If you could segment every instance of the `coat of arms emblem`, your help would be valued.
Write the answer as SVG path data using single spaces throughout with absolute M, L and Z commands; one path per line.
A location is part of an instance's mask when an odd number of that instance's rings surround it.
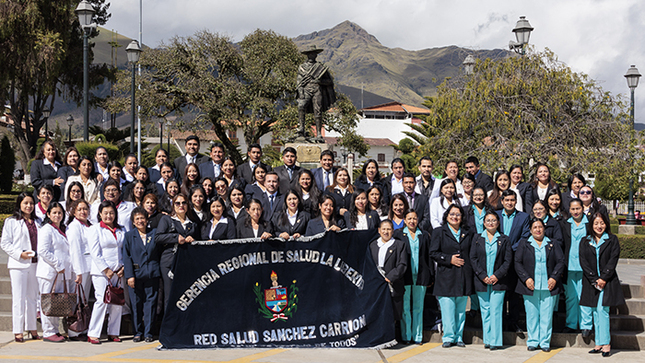
M 272 270 L 271 275 L 272 286 L 268 289 L 262 290 L 261 285 L 257 281 L 254 290 L 256 296 L 256 300 L 260 305 L 259 311 L 264 317 L 270 319 L 272 323 L 278 320 L 287 321 L 297 309 L 297 304 L 298 298 L 297 293 L 298 289 L 295 284 L 295 279 L 289 288 L 279 285 L 278 280 L 278 275 Z

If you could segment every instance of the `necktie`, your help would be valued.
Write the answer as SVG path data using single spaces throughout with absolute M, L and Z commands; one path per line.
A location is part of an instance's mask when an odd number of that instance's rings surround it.
M 274 200 L 274 195 L 272 195 L 269 197 L 270 201 L 270 209 L 272 212 L 273 208 Z
M 413 206 L 413 202 L 414 200 L 413 195 L 408 195 L 408 197 L 409 207 L 412 208 Z
M 221 166 L 218 164 L 213 164 L 215 165 L 214 167 L 214 171 L 215 177 L 218 177 L 220 174 Z
M 290 181 L 291 180 L 293 175 L 293 169 L 288 167 L 287 168 L 289 176 Z
M 324 188 L 326 189 L 329 185 L 329 173 L 328 171 L 324 171 Z

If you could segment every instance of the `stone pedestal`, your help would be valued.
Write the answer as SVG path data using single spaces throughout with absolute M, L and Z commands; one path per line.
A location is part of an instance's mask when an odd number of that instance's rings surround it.
M 635 230 L 637 226 L 635 225 L 619 225 L 618 228 L 618 232 L 619 234 L 636 235 Z
M 330 149 L 330 145 L 325 143 L 292 142 L 285 144 L 285 147 L 292 147 L 296 150 L 297 154 L 297 160 L 299 165 L 304 168 L 311 169 L 319 167 L 320 157 L 322 151 Z

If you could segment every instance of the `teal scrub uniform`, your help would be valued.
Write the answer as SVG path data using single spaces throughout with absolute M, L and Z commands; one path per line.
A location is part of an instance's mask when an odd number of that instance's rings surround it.
M 567 280 L 565 286 L 566 320 L 566 327 L 573 329 L 577 328 L 590 330 L 592 327 L 592 308 L 579 305 L 582 288 L 582 282 L 583 274 L 579 259 L 579 248 L 580 242 L 587 234 L 586 228 L 588 221 L 587 217 L 583 215 L 580 225 L 576 226 L 574 219 L 571 216 L 567 221 L 571 226 L 571 243 L 569 251 L 568 268 Z
M 503 346 L 503 330 L 502 326 L 504 306 L 504 299 L 505 291 L 493 291 L 492 285 L 488 285 L 486 292 L 477 292 L 482 319 L 483 333 L 483 340 L 484 344 L 493 347 L 499 347 Z M 485 248 L 486 252 L 486 270 L 488 278 L 494 274 L 494 268 L 497 251 L 497 240 L 500 234 L 496 233 L 491 241 L 489 240 L 487 230 L 480 235 L 485 238 L 486 242 Z
M 413 285 L 406 285 L 403 297 L 403 311 L 401 323 L 402 340 L 407 341 L 412 341 L 417 343 L 421 343 L 423 339 L 423 314 L 424 300 L 426 292 L 426 286 L 419 286 L 415 284 Z M 416 283 L 418 275 L 419 263 L 419 257 L 420 244 L 419 237 L 422 233 L 418 228 L 414 234 L 410 233 L 407 227 L 404 227 L 404 232 L 408 235 L 410 250 L 411 264 L 408 268 L 412 271 L 412 281 Z
M 545 236 L 540 247 L 532 236 L 528 240 L 534 248 L 535 254 L 534 290 L 532 296 L 528 295 L 524 295 L 528 335 L 527 342 L 527 346 L 536 348 L 549 349 L 552 332 L 552 320 L 554 308 L 557 296 L 552 296 L 548 286 L 548 278 L 546 263 L 546 247 L 550 240 Z
M 602 305 L 604 294 L 604 289 L 599 296 L 597 306 L 594 308 L 589 308 L 592 310 L 595 334 L 595 345 L 609 345 L 611 340 L 610 331 L 610 326 L 609 307 Z M 600 271 L 599 262 L 599 251 L 600 247 L 608 238 L 608 234 L 604 233 L 596 245 L 593 238 L 589 245 L 595 248 L 596 252 L 597 271 Z
M 473 212 L 476 229 L 478 234 L 484 233 L 484 220 L 486 213 L 485 209 L 482 209 L 481 214 L 478 210 L 474 205 L 471 205 Z M 479 300 L 477 294 L 474 294 L 470 296 L 471 305 L 470 306 L 471 311 L 475 311 L 480 310 L 480 305 Z
M 443 329 L 442 343 L 454 343 L 463 342 L 463 332 L 465 324 L 465 312 L 468 299 L 468 296 L 449 297 L 439 296 L 437 298 L 440 304 Z M 455 232 L 452 228 L 449 228 L 456 240 L 460 243 L 461 229 Z

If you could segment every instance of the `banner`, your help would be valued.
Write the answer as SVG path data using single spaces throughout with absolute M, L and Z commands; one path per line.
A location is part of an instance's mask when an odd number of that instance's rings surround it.
M 166 349 L 244 347 L 339 347 L 373 348 L 394 345 L 394 319 L 389 287 L 375 265 L 368 248 L 370 242 L 378 237 L 377 231 L 345 231 L 337 233 L 328 233 L 313 237 L 305 237 L 292 241 L 254 239 L 250 240 L 208 241 L 178 247 L 169 304 L 161 326 L 160 342 Z

